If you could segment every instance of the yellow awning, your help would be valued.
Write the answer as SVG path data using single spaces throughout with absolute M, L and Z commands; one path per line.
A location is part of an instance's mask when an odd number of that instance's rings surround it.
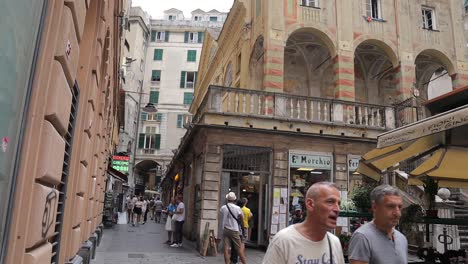
M 440 180 L 439 178 L 438 182 L 438 186 L 441 188 L 468 188 L 468 182 L 461 181 L 459 180 L 455 181 L 445 180 Z M 411 175 L 408 180 L 408 185 L 423 186 L 423 182 L 419 179 L 415 177 L 411 177 Z
M 435 152 L 430 158 L 425 161 L 417 168 L 410 173 L 411 176 L 419 177 L 420 176 L 429 176 L 437 179 L 449 181 L 463 180 L 468 182 L 468 148 L 458 147 L 453 147 L 453 146 L 445 149 L 441 149 Z
M 381 173 L 371 168 L 362 161 L 360 161 L 358 167 L 356 171 L 361 174 L 371 178 L 375 180 L 376 181 L 380 181 L 381 175 Z

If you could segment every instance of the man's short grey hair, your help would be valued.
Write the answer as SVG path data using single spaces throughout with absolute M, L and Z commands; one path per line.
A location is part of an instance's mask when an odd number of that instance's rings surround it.
M 373 203 L 380 203 L 386 195 L 387 196 L 397 196 L 401 197 L 401 193 L 399 189 L 395 187 L 391 186 L 387 184 L 383 184 L 376 187 L 372 190 L 370 196 L 372 204 Z
M 311 185 L 308 190 L 306 196 L 308 199 L 309 197 L 314 199 L 317 198 L 317 197 L 319 193 L 320 187 L 325 186 L 336 189 L 336 190 L 340 191 L 336 184 L 332 182 L 322 181 L 323 182 L 318 182 Z

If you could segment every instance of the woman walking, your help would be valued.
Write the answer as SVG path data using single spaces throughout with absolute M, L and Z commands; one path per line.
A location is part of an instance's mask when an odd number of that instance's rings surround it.
M 137 219 L 136 220 L 137 226 L 140 223 L 142 211 L 143 203 L 143 197 L 140 196 L 138 201 L 135 204 L 134 210 L 134 214 L 135 214 Z M 135 222 L 134 220 L 133 226 L 135 226 Z

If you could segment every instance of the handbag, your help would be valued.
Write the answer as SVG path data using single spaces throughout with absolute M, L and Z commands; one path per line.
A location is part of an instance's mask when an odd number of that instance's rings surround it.
M 236 221 L 238 225 L 239 233 L 241 236 L 241 238 L 245 237 L 244 230 L 243 226 L 240 220 L 236 217 L 234 215 L 230 209 L 229 205 L 228 204 L 227 202 L 226 204 L 227 209 L 228 207 L 229 212 L 231 215 Z
M 168 215 L 165 226 L 165 230 L 168 231 L 172 231 L 172 217 L 169 215 Z

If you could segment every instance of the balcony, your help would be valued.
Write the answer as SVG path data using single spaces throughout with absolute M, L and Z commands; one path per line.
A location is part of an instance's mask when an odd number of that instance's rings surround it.
M 391 106 L 384 106 L 321 98 L 298 96 L 280 93 L 214 86 L 210 86 L 192 122 L 196 124 L 207 124 L 237 126 L 246 126 L 252 128 L 258 128 L 278 130 L 293 130 L 298 132 L 332 134 L 343 135 L 343 127 L 348 129 L 347 136 L 354 136 L 375 138 L 377 134 L 395 128 L 395 109 Z

